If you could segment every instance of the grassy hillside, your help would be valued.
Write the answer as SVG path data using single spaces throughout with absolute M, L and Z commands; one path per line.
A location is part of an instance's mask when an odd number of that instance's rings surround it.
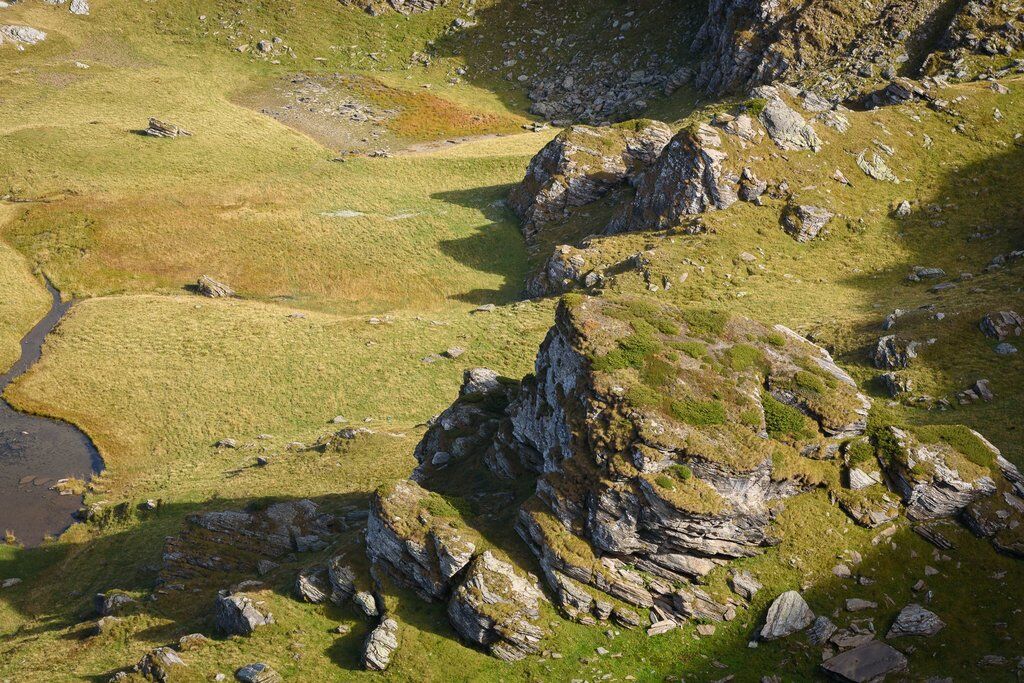
M 557 131 L 523 132 L 528 102 L 519 78 L 605 49 L 631 10 L 643 19 L 617 50 L 632 55 L 694 30 L 700 7 L 686 3 L 547 3 L 479 2 L 475 14 L 456 1 L 433 13 L 372 17 L 329 0 L 282 2 L 94 0 L 89 18 L 34 1 L 0 10 L 0 23 L 25 23 L 48 31 L 47 41 L 23 50 L 0 46 L 0 284 L 0 366 L 14 362 L 19 337 L 46 311 L 47 295 L 33 272 L 44 272 L 66 295 L 84 298 L 47 342 L 42 360 L 6 393 L 15 406 L 76 422 L 97 442 L 108 468 L 87 491 L 87 505 L 162 500 L 161 509 L 77 525 L 39 549 L 0 544 L 0 578 L 22 577 L 23 583 L 0 591 L 0 680 L 99 681 L 187 632 L 211 632 L 210 608 L 217 584 L 144 602 L 109 634 L 90 636 L 92 594 L 115 587 L 146 597 L 155 587 L 165 537 L 178 532 L 187 514 L 307 496 L 331 510 L 363 505 L 376 486 L 408 476 L 424 421 L 451 403 L 465 367 L 488 366 L 512 378 L 526 374 L 552 317 L 553 301 L 517 302 L 532 261 L 503 199 L 530 159 Z M 822 131 L 824 151 L 782 153 L 768 142 L 742 147 L 727 141 L 730 168 L 755 167 L 760 178 L 786 180 L 800 203 L 827 206 L 837 214 L 823 240 L 798 245 L 779 228 L 780 201 L 705 215 L 708 234 L 627 234 L 594 241 L 609 260 L 654 247 L 653 272 L 675 284 L 651 293 L 637 273 L 618 277 L 611 289 L 783 323 L 824 343 L 894 417 L 917 423 L 954 422 L 974 426 L 1023 467 L 1024 354 L 998 357 L 976 324 L 989 310 L 1024 310 L 1020 262 L 985 273 L 991 258 L 1022 246 L 1024 80 L 1007 78 L 1008 95 L 977 82 L 949 88 L 966 123 L 917 105 L 853 113 L 847 134 Z M 544 656 L 506 665 L 459 642 L 440 607 L 389 587 L 388 602 L 401 624 L 402 647 L 383 676 L 359 671 L 358 652 L 369 625 L 349 609 L 302 604 L 291 594 L 294 574 L 311 556 L 286 563 L 264 594 L 278 622 L 250 638 L 219 639 L 191 654 L 175 681 L 207 680 L 255 660 L 268 661 L 289 680 L 717 680 L 756 681 L 774 671 L 788 680 L 813 680 L 821 652 L 798 639 L 747 647 L 772 596 L 800 587 L 817 614 L 830 614 L 850 595 L 879 601 L 879 631 L 931 564 L 934 607 L 950 625 L 910 654 L 914 680 L 948 674 L 959 680 L 1015 680 L 1011 667 L 980 671 L 976 661 L 987 654 L 1018 658 L 1024 567 L 961 530 L 949 530 L 958 547 L 944 560 L 903 524 L 889 544 L 851 523 L 821 491 L 792 501 L 777 523 L 782 545 L 743 562 L 767 587 L 738 619 L 701 638 L 691 626 L 660 637 L 574 625 L 544 607 L 554 634 Z M 398 112 L 382 125 L 393 157 L 346 156 L 252 107 L 253 97 L 299 72 L 346 76 L 340 96 Z M 888 312 L 926 305 L 935 309 L 902 321 L 900 331 L 929 342 L 909 372 L 918 393 L 947 398 L 982 377 L 990 379 L 997 400 L 941 410 L 887 403 L 866 354 Z M 870 180 L 856 168 L 855 156 L 875 139 L 891 146 L 899 185 Z M 652 104 L 651 112 L 680 126 L 735 104 L 714 102 L 690 114 L 698 98 L 682 91 Z M 378 432 L 326 453 L 290 450 L 338 430 L 334 416 Z M 975 275 L 938 294 L 905 278 L 916 265 Z M 202 273 L 229 282 L 241 298 L 208 301 L 185 290 Z M 871 587 L 839 581 L 830 570 L 851 549 L 860 552 Z M 165 141 L 137 134 L 151 116 L 179 123 L 194 135 Z M 336 541 L 365 572 L 357 531 L 350 529 Z M 566 231 L 597 232 L 606 217 L 596 212 Z M 509 35 L 522 39 L 516 70 L 506 66 Z M 527 556 L 510 528 L 494 542 Z M 895 219 L 891 209 L 903 199 L 914 205 L 910 218 Z M 455 35 L 446 30 L 460 16 L 476 23 Z M 215 450 L 213 443 L 228 436 L 246 447 Z M 712 590 L 726 590 L 724 568 L 710 577 Z M 416 51 L 431 55 L 429 67 L 410 63 Z M 457 359 L 435 357 L 453 346 L 466 349 Z M 276 38 L 271 54 L 261 55 L 256 43 Z M 851 188 L 830 179 L 837 168 L 853 182 Z M 341 622 L 353 627 L 349 636 L 331 632 Z

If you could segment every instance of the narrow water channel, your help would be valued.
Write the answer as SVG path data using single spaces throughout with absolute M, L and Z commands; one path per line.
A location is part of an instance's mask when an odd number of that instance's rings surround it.
M 72 514 L 81 507 L 83 500 L 81 495 L 62 495 L 51 489 L 59 480 L 70 477 L 86 480 L 102 468 L 102 460 L 91 440 L 79 429 L 63 421 L 17 412 L 4 400 L 0 400 L 0 533 L 10 532 L 25 546 L 36 546 L 48 535 L 55 535 L 65 530 L 73 521 Z M 21 356 L 8 372 L 0 376 L 0 392 L 27 370 L 40 358 L 43 342 L 71 306 L 71 302 L 63 302 L 58 291 L 47 281 L 46 286 L 52 297 L 51 311 L 21 340 Z

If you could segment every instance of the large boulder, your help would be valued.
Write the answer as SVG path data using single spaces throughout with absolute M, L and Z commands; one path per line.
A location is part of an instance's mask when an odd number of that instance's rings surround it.
M 530 162 L 524 180 L 511 191 L 508 200 L 510 206 L 522 220 L 522 230 L 527 240 L 531 242 L 546 225 L 567 218 L 572 209 L 592 203 L 614 189 L 625 185 L 656 159 L 671 137 L 671 131 L 665 123 L 644 120 L 627 122 L 608 127 L 573 126 L 563 131 L 539 152 Z
M 447 613 L 454 628 L 464 639 L 487 648 L 492 655 L 507 661 L 517 660 L 539 651 L 539 644 L 544 635 L 543 629 L 535 623 L 540 619 L 539 603 L 541 595 L 533 580 L 522 575 L 507 558 L 503 558 L 493 551 L 485 551 L 475 558 L 467 571 L 465 578 L 454 592 L 448 604 Z
M 140 675 L 149 680 L 161 683 L 172 679 L 172 672 L 175 668 L 187 666 L 186 662 L 172 649 L 168 647 L 159 647 L 144 655 L 134 668 Z
M 656 162 L 646 170 L 639 182 L 635 197 L 610 224 L 608 232 L 655 230 L 678 226 L 683 217 L 726 208 L 738 200 L 737 189 L 740 178 L 726 171 L 722 165 L 729 155 L 720 149 L 721 141 L 716 132 L 708 126 L 684 129 L 673 138 Z
M 398 624 L 394 619 L 386 617 L 371 631 L 364 642 L 362 658 L 364 668 L 373 671 L 384 671 L 390 664 L 394 654 L 399 645 L 398 636 Z
M 765 128 L 770 138 L 782 150 L 806 150 L 819 151 L 822 143 L 812 124 L 808 122 L 796 111 L 789 106 L 775 87 L 764 86 L 755 90 L 755 95 L 764 99 L 766 102 L 758 118 Z
M 18 46 L 29 45 L 34 45 L 46 39 L 47 34 L 43 31 L 28 26 L 16 25 L 0 25 L 0 46 L 6 40 Z
M 236 594 L 221 594 L 216 598 L 214 617 L 216 627 L 224 634 L 249 636 L 258 628 L 274 623 L 273 615 L 250 597 L 246 595 Z
M 902 609 L 888 632 L 886 637 L 890 639 L 895 637 L 912 636 L 932 636 L 938 633 L 946 624 L 934 613 L 918 604 L 911 603 Z
M 795 591 L 789 591 L 782 594 L 774 600 L 768 611 L 765 623 L 760 632 L 760 638 L 764 640 L 774 640 L 786 637 L 806 628 L 814 621 L 815 616 L 801 595 Z

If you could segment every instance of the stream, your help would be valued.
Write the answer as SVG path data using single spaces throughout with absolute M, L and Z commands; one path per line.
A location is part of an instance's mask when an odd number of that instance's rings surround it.
M 18 412 L 4 400 L 0 400 L 0 532 L 12 532 L 19 542 L 29 547 L 39 545 L 47 535 L 56 535 L 67 529 L 74 520 L 72 516 L 84 504 L 82 495 L 62 495 L 51 489 L 59 480 L 70 477 L 86 480 L 102 469 L 102 461 L 96 447 L 81 430 L 64 421 Z M 15 379 L 26 371 L 40 358 L 43 342 L 72 305 L 71 301 L 63 302 L 58 291 L 46 280 L 47 288 L 52 297 L 52 305 L 48 313 L 21 341 L 21 356 L 8 372 L 0 376 L 0 394 Z

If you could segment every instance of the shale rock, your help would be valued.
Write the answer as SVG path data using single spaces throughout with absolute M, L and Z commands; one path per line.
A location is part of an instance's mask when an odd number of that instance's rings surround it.
M 447 0 L 340 0 L 343 5 L 357 7 L 362 9 L 372 16 L 379 16 L 391 11 L 395 11 L 405 15 L 427 12 L 447 4 Z
M 982 332 L 986 335 L 999 341 L 1003 341 L 1008 338 L 1021 336 L 1024 331 L 1024 319 L 1016 311 L 999 311 L 990 313 L 984 316 L 979 325 Z
M 625 185 L 656 159 L 671 137 L 671 132 L 667 125 L 653 121 L 636 121 L 609 127 L 574 126 L 562 132 L 531 160 L 524 180 L 512 190 L 509 196 L 509 205 L 523 221 L 522 230 L 527 240 L 531 242 L 546 224 L 566 219 L 572 209 L 592 203 L 614 189 Z
M 331 591 L 331 587 L 328 578 L 327 568 L 320 566 L 306 568 L 300 571 L 296 580 L 295 590 L 300 597 L 307 602 L 318 604 L 327 600 Z
M 229 635 L 251 635 L 257 628 L 275 623 L 272 614 L 261 609 L 253 599 L 245 595 L 219 595 L 216 600 L 214 617 L 217 628 L 222 632 Z
M 13 25 L 0 25 L 0 46 L 6 40 L 19 46 L 24 45 L 34 45 L 45 40 L 47 33 L 29 26 Z
M 821 666 L 823 671 L 834 679 L 850 683 L 871 683 L 882 680 L 889 674 L 905 670 L 907 666 L 906 657 L 896 649 L 882 642 L 873 640 L 867 643 L 844 652 L 825 661 Z
M 991 469 L 974 461 L 978 456 L 971 457 L 957 450 L 944 440 L 936 439 L 931 443 L 924 443 L 910 432 L 894 427 L 889 427 L 890 445 L 887 452 L 886 473 L 902 496 L 909 518 L 923 520 L 954 516 L 977 499 L 995 494 L 996 486 Z M 994 464 L 1000 452 L 976 432 L 970 431 L 974 449 L 986 452 Z
M 364 643 L 362 659 L 364 668 L 373 671 L 384 671 L 390 664 L 393 656 L 399 645 L 398 636 L 398 624 L 394 619 L 384 618 L 377 627 L 372 630 Z
M 538 624 L 540 592 L 531 580 L 522 576 L 507 559 L 503 559 L 491 551 L 486 551 L 474 559 L 467 571 L 465 579 L 454 592 L 448 605 L 448 616 L 455 630 L 468 641 L 484 646 L 492 655 L 507 661 L 517 660 L 540 650 L 538 644 L 545 634 Z
M 890 638 L 906 636 L 932 636 L 938 633 L 946 624 L 934 613 L 917 604 L 909 604 L 901 610 L 896 620 L 885 637 Z
M 795 591 L 789 591 L 780 595 L 769 608 L 765 624 L 759 633 L 762 640 L 774 640 L 786 637 L 806 628 L 814 621 L 815 616 L 800 594 Z
M 114 592 L 100 593 L 94 597 L 94 608 L 97 614 L 102 617 L 118 615 L 125 611 L 130 606 L 136 604 L 136 600 L 128 595 L 120 592 L 112 591 Z
M 235 296 L 235 291 L 228 286 L 209 277 L 204 275 L 198 279 L 196 287 L 198 292 L 204 296 L 212 298 L 216 298 L 231 297 Z
M 818 236 L 823 228 L 830 222 L 834 215 L 824 208 L 807 205 L 797 205 L 790 208 L 783 213 L 782 221 L 785 231 L 793 237 L 797 242 L 806 242 L 812 240 Z
M 718 148 L 720 141 L 709 127 L 703 126 L 695 129 L 684 129 L 673 138 L 656 162 L 646 170 L 639 181 L 634 199 L 609 225 L 608 232 L 651 230 L 663 229 L 678 226 L 683 217 L 726 208 L 737 201 L 736 186 L 740 179 L 729 174 L 721 165 L 729 156 Z

